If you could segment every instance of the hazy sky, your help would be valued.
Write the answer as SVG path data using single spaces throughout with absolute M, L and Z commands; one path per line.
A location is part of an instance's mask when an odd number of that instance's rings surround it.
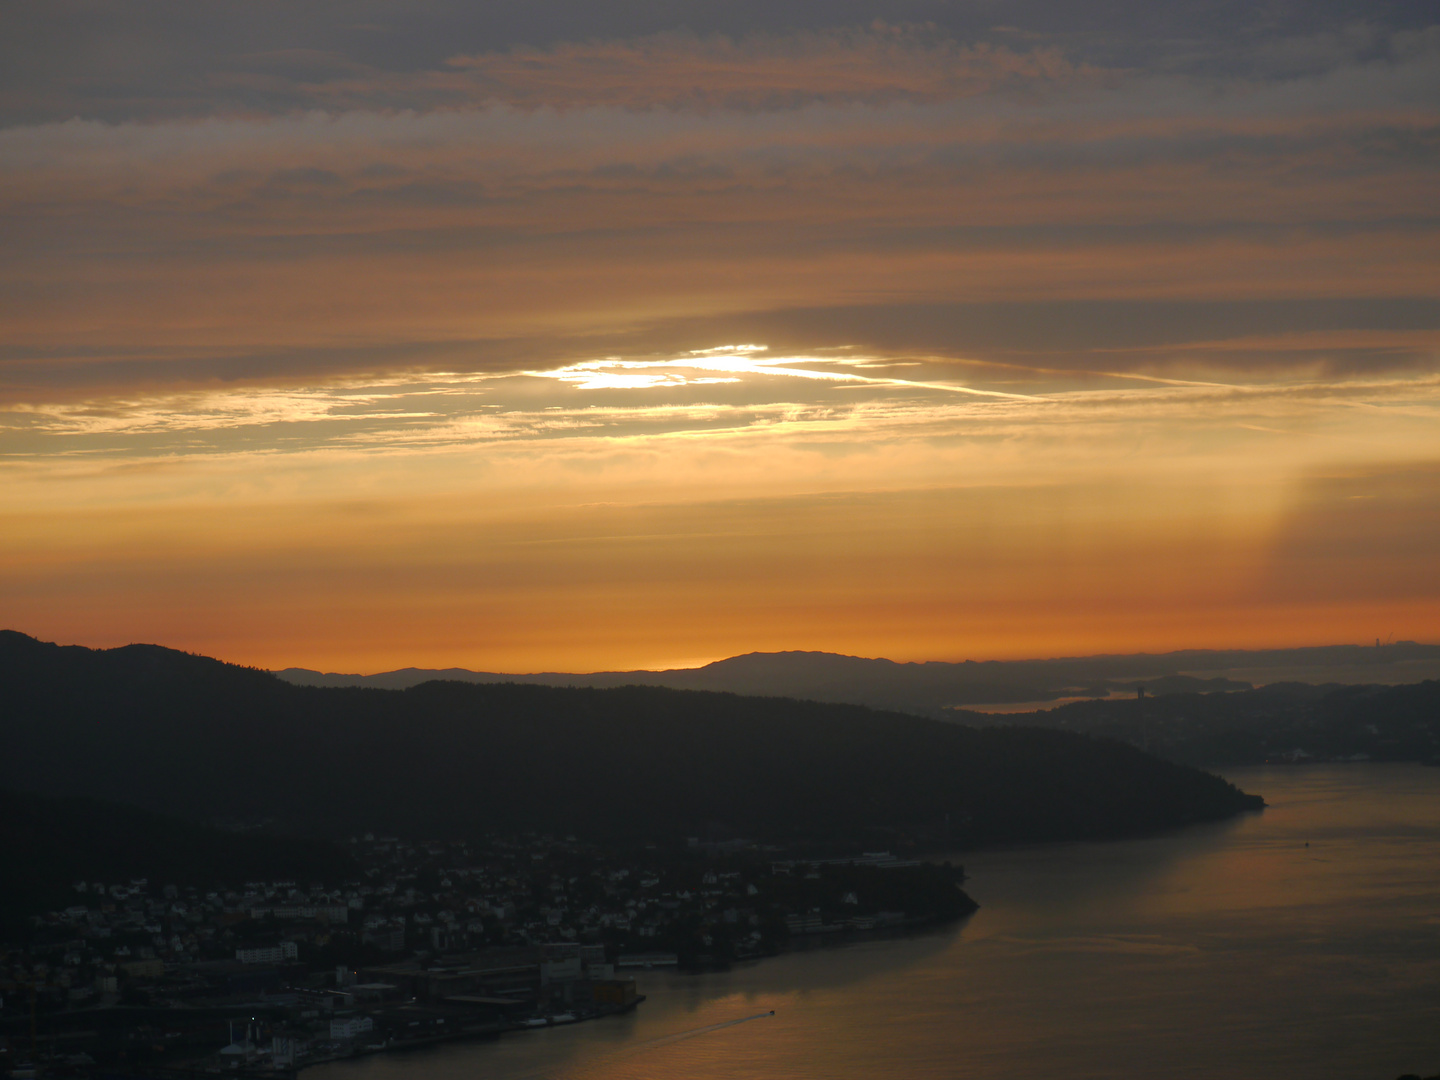
M 1440 20 L 1432 3 L 792 2 L 540 3 L 11 0 L 0 22 L 0 624 L 69 644 L 161 643 L 251 664 L 368 671 L 413 664 L 522 671 L 682 665 L 758 649 L 821 649 L 905 659 L 956 659 L 1440 637 Z

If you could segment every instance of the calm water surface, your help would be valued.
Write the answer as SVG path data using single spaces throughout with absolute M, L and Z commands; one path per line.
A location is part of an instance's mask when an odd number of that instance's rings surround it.
M 1397 764 L 1235 769 L 1226 776 L 1272 804 L 1263 814 L 1146 840 L 1033 848 L 964 856 L 980 913 L 945 933 L 793 953 L 717 975 L 642 975 L 639 989 L 650 997 L 634 1015 L 400 1055 L 383 1055 L 306 1071 L 306 1080 L 394 1080 L 401 1077 L 596 1080 L 784 1078 L 1042 1078 L 1178 1077 L 1391 1080 L 1402 1072 L 1440 1073 L 1440 769 Z

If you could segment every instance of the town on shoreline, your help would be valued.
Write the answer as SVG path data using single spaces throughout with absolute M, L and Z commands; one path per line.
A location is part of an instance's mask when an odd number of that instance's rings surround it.
M 213 889 L 147 880 L 75 882 L 71 905 L 33 918 L 23 939 L 0 947 L 0 1067 L 14 1077 L 173 1076 L 214 1072 L 278 1076 L 336 1058 L 581 1021 L 634 1009 L 642 1000 L 632 975 L 644 968 L 705 969 L 775 955 L 795 942 L 891 932 L 957 919 L 974 910 L 960 867 L 893 856 L 890 852 L 805 854 L 739 839 L 615 847 L 552 834 L 528 833 L 472 841 L 416 842 L 371 833 L 350 839 L 354 876 L 343 882 L 270 881 Z

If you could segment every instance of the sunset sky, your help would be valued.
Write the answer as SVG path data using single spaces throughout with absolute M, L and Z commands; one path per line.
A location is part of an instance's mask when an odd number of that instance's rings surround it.
M 688 666 L 751 650 L 816 649 L 913 661 L 1440 638 L 1440 16 L 1432 3 L 1326 2 L 645 2 L 14 0 L 0 17 L 0 626 L 96 648 L 146 640 L 253 665 L 367 672 L 409 665 L 525 671 Z

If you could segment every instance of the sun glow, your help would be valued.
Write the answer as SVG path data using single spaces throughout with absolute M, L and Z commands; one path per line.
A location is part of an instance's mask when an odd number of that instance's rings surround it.
M 746 379 L 773 377 L 878 387 L 916 388 L 988 397 L 1036 400 L 1034 395 L 983 389 L 947 381 L 921 381 L 859 374 L 850 369 L 910 365 L 904 361 L 896 363 L 875 357 L 790 355 L 767 357 L 765 345 L 742 345 L 690 351 L 681 357 L 656 360 L 627 360 L 617 357 L 580 362 L 549 370 L 526 371 L 527 376 L 559 380 L 585 390 L 626 390 L 740 383 Z M 724 373 L 722 378 L 707 373 Z
M 634 30 L 538 43 L 570 29 L 518 6 L 545 24 L 532 50 L 461 40 L 388 64 L 380 36 L 361 61 L 347 30 L 314 54 L 162 42 L 126 70 L 104 20 L 63 20 L 33 66 L 35 92 L 0 92 L 0 199 L 7 223 L 0 272 L 0 611 L 26 633 L 97 645 L 145 639 L 268 665 L 581 669 L 792 647 L 921 659 L 1435 636 L 1440 391 L 1433 160 L 1413 151 L 1433 135 L 1440 36 L 1373 18 L 1364 34 L 1290 36 L 1267 23 L 1244 42 L 1151 35 L 1117 46 L 1066 33 L 1045 44 L 1018 33 L 976 44 L 958 26 L 837 28 L 827 22 L 729 39 Z M 103 78 L 76 75 L 91 52 L 53 44 L 91 31 Z

